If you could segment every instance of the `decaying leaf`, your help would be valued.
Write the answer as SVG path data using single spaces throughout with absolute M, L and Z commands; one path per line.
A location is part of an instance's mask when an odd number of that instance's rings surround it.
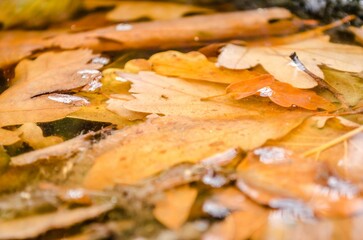
M 43 54 L 34 60 L 24 60 L 18 64 L 15 70 L 15 78 L 13 79 L 10 87 L 0 95 L 0 126 L 20 124 L 27 122 L 41 122 L 55 120 L 64 117 L 68 114 L 77 110 L 81 106 L 87 104 L 89 101 L 83 98 L 64 94 L 55 93 L 75 89 L 85 86 L 101 74 L 96 69 L 103 65 L 88 63 L 91 59 L 97 57 L 89 50 L 76 50 L 58 53 L 52 52 Z
M 206 8 L 189 5 L 175 3 L 169 2 L 156 2 L 138 1 L 136 2 L 128 1 L 117 2 L 115 9 L 110 12 L 106 15 L 107 19 L 118 22 L 135 20 L 146 17 L 151 19 L 158 20 L 163 20 L 176 19 L 181 17 L 186 14 L 197 13 L 208 13 L 213 12 L 213 10 Z
M 7 221 L 0 221 L 0 239 L 27 239 L 36 237 L 50 230 L 56 229 L 60 229 L 65 228 L 84 221 L 97 217 L 113 208 L 113 204 L 107 203 L 83 208 L 79 208 L 66 210 L 59 210 L 55 212 L 43 214 L 21 218 Z
M 20 139 L 19 134 L 21 133 L 14 131 L 12 131 L 0 128 L 0 145 L 10 145 L 15 143 L 19 141 Z
M 114 140 L 116 146 L 97 158 L 94 165 L 86 177 L 85 184 L 86 187 L 102 189 L 115 183 L 125 183 L 132 184 L 168 168 L 178 163 L 189 162 L 196 163 L 214 154 L 236 147 L 246 150 L 262 145 L 266 140 L 278 138 L 284 135 L 301 123 L 302 120 L 306 117 L 306 113 L 283 113 L 275 115 L 255 117 L 251 116 L 217 118 L 194 119 L 179 117 L 165 117 L 153 119 L 121 131 L 116 135 L 120 136 Z M 285 124 L 280 124 L 283 118 Z
M 289 57 L 295 51 L 300 59 L 310 71 L 319 77 L 324 79 L 324 75 L 322 71 L 319 67 L 321 65 L 326 65 L 327 67 L 342 71 L 354 72 L 357 73 L 363 71 L 363 48 L 356 46 L 332 43 L 330 43 L 328 35 L 306 40 L 301 42 L 273 47 L 250 47 L 250 48 L 232 45 L 227 45 L 222 51 L 217 61 L 221 66 L 232 69 L 248 69 L 260 64 L 271 74 L 278 80 L 289 84 L 298 88 L 312 88 L 318 85 L 309 75 L 302 71 L 293 63 Z M 350 64 L 354 62 L 357 64 Z
M 227 84 L 251 78 L 257 75 L 252 72 L 245 70 L 233 70 L 222 68 L 217 67 L 216 64 L 210 61 L 202 54 L 198 52 L 190 52 L 185 54 L 180 52 L 174 51 L 168 51 L 159 53 L 153 55 L 149 60 L 152 66 L 152 70 L 161 75 L 196 80 L 201 80 L 218 83 L 223 83 Z
M 188 186 L 184 186 L 178 188 L 167 191 L 163 197 L 157 202 L 155 207 L 153 211 L 155 218 L 166 226 L 171 229 L 178 229 L 184 224 L 188 217 L 192 206 L 197 196 L 198 191 L 194 188 Z
M 272 75 L 268 74 L 264 74 L 251 79 L 243 80 L 230 84 L 225 91 L 235 99 L 241 99 L 253 95 L 258 95 L 262 97 L 267 97 L 277 104 L 284 107 L 289 107 L 298 106 L 306 109 L 313 110 L 317 110 L 318 108 L 328 110 L 333 110 L 337 108 L 326 99 L 318 95 L 314 92 L 310 90 L 300 89 L 294 87 L 289 84 L 282 82 L 276 81 Z

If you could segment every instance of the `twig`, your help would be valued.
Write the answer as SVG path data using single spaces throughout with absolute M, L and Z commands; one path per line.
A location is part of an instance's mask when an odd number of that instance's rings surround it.
M 347 104 L 345 99 L 343 95 L 337 91 L 334 87 L 330 86 L 325 80 L 319 77 L 307 69 L 303 63 L 301 62 L 296 53 L 296 51 L 289 56 L 296 65 L 298 69 L 299 69 L 307 74 L 315 80 L 321 88 L 323 88 L 329 91 L 333 94 L 336 99 L 338 99 L 341 104 L 342 104 L 343 108 L 348 108 L 348 104 Z
M 323 151 L 341 142 L 345 141 L 345 140 L 358 134 L 363 131 L 363 125 L 361 125 L 361 126 L 343 135 L 328 142 L 318 147 L 312 149 L 303 153 L 302 156 L 305 157 L 306 157 L 315 153 L 318 153 Z

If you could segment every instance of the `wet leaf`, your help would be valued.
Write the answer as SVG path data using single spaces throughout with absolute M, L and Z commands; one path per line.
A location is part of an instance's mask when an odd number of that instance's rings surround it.
M 20 137 L 22 141 L 27 143 L 28 144 L 34 149 L 39 149 L 58 144 L 59 143 L 63 142 L 63 140 L 61 137 L 53 136 L 44 137 L 42 129 L 39 127 L 34 123 L 26 123 L 16 130 L 20 133 Z
M 24 239 L 33 238 L 38 236 L 48 231 L 53 229 L 57 229 L 66 228 L 78 223 L 97 217 L 113 208 L 113 205 L 109 203 L 82 208 L 69 209 L 63 210 L 59 210 L 55 212 L 26 217 L 7 221 L 0 221 L 0 239 Z
M 85 47 L 106 50 L 108 46 L 98 38 L 100 38 L 113 41 L 113 45 L 117 50 L 128 49 L 163 48 L 163 49 L 170 48 L 200 45 L 205 41 L 230 38 L 272 35 L 287 33 L 296 31 L 299 26 L 304 25 L 302 21 L 288 21 L 288 25 L 283 21 L 270 24 L 268 20 L 287 19 L 291 18 L 291 13 L 285 9 L 277 8 L 272 8 L 261 11 L 250 11 L 212 14 L 205 16 L 195 16 L 178 19 L 173 20 L 126 24 L 124 23 L 91 31 L 72 34 L 64 34 L 48 40 L 50 44 L 66 49 L 80 47 Z M 224 20 L 224 25 L 219 21 L 222 17 Z M 284 28 L 280 28 L 283 23 Z
M 292 129 L 299 125 L 306 115 L 305 114 L 299 115 L 286 113 L 273 116 L 253 117 L 238 117 L 232 118 L 228 117 L 212 119 L 210 118 L 194 120 L 193 119 L 178 117 L 166 117 L 151 119 L 144 123 L 133 126 L 117 133 L 118 138 L 113 139 L 114 147 L 106 152 L 96 159 L 95 163 L 87 175 L 84 183 L 86 187 L 102 189 L 115 183 L 132 184 L 168 168 L 176 164 L 186 162 L 196 163 L 214 154 L 236 147 L 246 150 L 262 145 L 267 140 L 282 137 Z M 280 125 L 283 118 L 284 124 Z M 184 130 L 180 135 L 180 129 Z
M 333 110 L 337 108 L 326 99 L 318 95 L 314 92 L 310 90 L 299 89 L 294 87 L 289 84 L 281 82 L 275 80 L 273 76 L 268 74 L 264 74 L 251 79 L 243 80 L 231 84 L 227 87 L 226 92 L 235 99 L 241 99 L 253 95 L 257 95 L 262 97 L 266 97 L 270 98 L 273 102 L 283 107 L 291 107 L 298 106 L 306 109 L 313 110 L 322 109 L 329 110 Z
M 218 83 L 223 83 L 227 84 L 251 78 L 257 75 L 252 72 L 245 70 L 233 70 L 222 68 L 217 67 L 216 63 L 209 61 L 203 54 L 196 52 L 183 53 L 175 51 L 168 51 L 155 54 L 151 57 L 150 57 L 149 61 L 152 65 L 152 70 L 161 75 L 182 78 L 186 79 L 201 80 Z
M 183 186 L 185 187 L 181 187 L 167 191 L 157 203 L 153 211 L 153 213 L 156 219 L 166 226 L 171 229 L 177 229 L 181 227 L 186 221 L 190 213 L 193 204 L 197 196 L 198 191 L 194 188 L 187 186 Z
M 250 47 L 250 48 L 232 45 L 227 45 L 223 50 L 218 59 L 218 62 L 221 66 L 232 69 L 248 69 L 260 64 L 271 74 L 278 80 L 289 84 L 298 88 L 313 88 L 318 84 L 306 73 L 298 69 L 296 65 L 292 63 L 289 57 L 295 51 L 300 59 L 310 71 L 324 80 L 324 75 L 322 71 L 318 66 L 325 65 L 330 68 L 342 71 L 354 72 L 357 73 L 363 71 L 363 48 L 356 46 L 331 43 L 328 36 L 322 36 L 316 38 L 310 39 L 300 42 L 273 47 Z M 351 64 L 352 61 L 358 64 Z
M 12 131 L 0 128 L 0 145 L 11 145 L 19 141 L 20 141 L 20 136 L 19 138 L 20 133 L 15 131 Z
M 108 20 L 119 22 L 136 20 L 142 18 L 148 18 L 156 20 L 163 20 L 176 19 L 181 17 L 186 14 L 197 13 L 209 13 L 213 12 L 213 10 L 206 8 L 189 5 L 168 2 L 136 1 L 138 2 L 126 1 L 116 3 L 115 9 L 110 12 L 106 16 Z
M 89 64 L 88 62 L 97 55 L 92 54 L 90 50 L 83 49 L 58 53 L 50 52 L 40 55 L 36 60 L 24 60 L 18 64 L 15 70 L 15 77 L 12 81 L 10 87 L 0 95 L 0 126 L 20 124 L 28 122 L 52 121 L 64 117 L 68 114 L 77 110 L 80 105 L 87 104 L 87 99 L 77 98 L 70 95 L 60 95 L 53 92 L 60 92 L 74 89 L 82 87 L 94 80 L 94 72 L 103 65 L 97 64 Z

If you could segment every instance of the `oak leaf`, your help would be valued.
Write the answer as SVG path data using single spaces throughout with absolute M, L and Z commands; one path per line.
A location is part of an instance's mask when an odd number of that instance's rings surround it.
M 275 80 L 273 76 L 268 74 L 264 74 L 251 79 L 243 80 L 231 84 L 226 88 L 226 92 L 230 95 L 235 99 L 241 99 L 253 95 L 258 95 L 262 97 L 266 97 L 270 98 L 273 102 L 281 106 L 285 107 L 289 107 L 298 106 L 306 109 L 313 110 L 317 110 L 318 108 L 328 110 L 334 110 L 335 106 L 326 99 L 318 95 L 314 92 L 310 90 L 300 89 L 294 87 L 289 84 L 281 82 Z
M 218 62 L 221 66 L 232 69 L 248 69 L 260 64 L 265 68 L 267 72 L 273 75 L 277 80 L 288 83 L 297 88 L 312 88 L 318 85 L 316 81 L 303 71 L 300 70 L 291 60 L 289 56 L 294 52 L 298 55 L 301 61 L 306 67 L 310 71 L 320 78 L 324 79 L 324 75 L 319 66 L 322 65 L 338 70 L 358 73 L 363 71 L 363 48 L 356 46 L 331 43 L 328 36 L 323 36 L 295 43 L 285 45 L 270 47 L 242 47 L 229 44 L 222 51 L 218 58 Z M 353 62 L 357 64 L 350 64 Z
M 181 17 L 186 14 L 197 13 L 210 13 L 214 11 L 207 8 L 175 3 L 169 2 L 157 2 L 139 1 L 135 2 L 129 1 L 124 1 L 117 3 L 115 8 L 106 15 L 106 19 L 113 21 L 120 22 L 136 20 L 145 17 L 156 20 L 163 20 L 176 19 Z
M 169 228 L 174 230 L 180 228 L 184 224 L 188 217 L 190 213 L 191 208 L 195 201 L 198 193 L 197 189 L 188 186 L 185 186 L 169 190 L 165 192 L 163 197 L 157 202 L 153 211 L 155 218 Z
M 81 50 L 67 51 L 59 53 L 52 52 L 44 53 L 34 60 L 24 60 L 18 64 L 15 70 L 15 76 L 11 83 L 10 87 L 0 95 L 0 126 L 20 124 L 27 122 L 41 122 L 50 121 L 62 118 L 68 114 L 77 110 L 81 106 L 87 104 L 89 101 L 81 97 L 56 93 L 59 92 L 73 90 L 84 86 L 91 82 L 102 74 L 96 70 L 103 65 L 89 63 L 89 61 L 96 57 L 90 50 Z

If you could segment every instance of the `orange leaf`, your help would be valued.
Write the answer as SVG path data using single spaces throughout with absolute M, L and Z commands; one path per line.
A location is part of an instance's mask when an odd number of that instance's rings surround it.
M 268 74 L 264 74 L 256 77 L 252 79 L 245 80 L 230 84 L 226 89 L 226 92 L 232 96 L 233 98 L 238 100 L 252 95 L 258 95 L 262 97 L 268 97 L 275 103 L 281 106 L 286 107 L 298 106 L 307 109 L 311 110 L 324 109 L 330 111 L 335 109 L 335 106 L 327 100 L 325 98 L 321 97 L 314 92 L 310 90 L 306 90 L 295 88 L 289 84 L 281 82 L 274 80 L 273 76 Z
M 157 219 L 166 226 L 171 229 L 177 229 L 182 226 L 187 219 L 192 206 L 197 196 L 197 190 L 188 186 L 184 186 L 179 188 L 170 190 L 166 192 L 164 198 L 157 202 L 153 213 L 156 219 Z

